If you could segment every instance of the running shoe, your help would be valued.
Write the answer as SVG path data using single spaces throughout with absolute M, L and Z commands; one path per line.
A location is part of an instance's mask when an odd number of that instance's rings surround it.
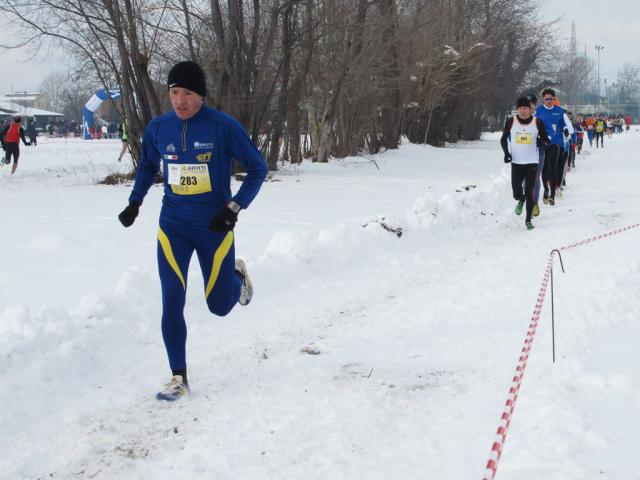
M 183 382 L 183 377 L 180 375 L 175 375 L 171 378 L 170 382 L 165 385 L 163 390 L 156 395 L 156 399 L 160 400 L 171 401 L 175 401 L 189 393 L 189 387 L 187 383 Z
M 515 211 L 516 215 L 521 215 L 523 210 L 524 202 L 522 201 L 518 201 L 517 206 L 516 204 Z
M 540 213 L 540 211 L 539 207 L 537 203 L 535 203 L 532 210 L 532 215 L 538 217 Z
M 239 301 L 240 305 L 245 306 L 249 304 L 252 298 L 253 292 L 252 284 L 248 275 L 247 269 L 245 264 L 242 259 L 235 259 L 235 269 L 242 277 L 243 281 Z

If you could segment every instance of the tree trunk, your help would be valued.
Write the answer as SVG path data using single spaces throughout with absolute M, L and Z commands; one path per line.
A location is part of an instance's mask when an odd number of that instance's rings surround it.
M 383 80 L 382 107 L 382 145 L 387 149 L 396 149 L 399 144 L 400 133 L 399 122 L 400 93 L 399 88 L 399 74 L 396 32 L 397 26 L 395 0 L 378 0 L 378 7 L 384 22 L 381 34 L 384 47 L 382 58 L 382 76 Z
M 281 152 L 282 134 L 284 130 L 284 122 L 287 110 L 287 100 L 291 61 L 291 52 L 292 48 L 291 41 L 291 24 L 292 4 L 290 4 L 283 14 L 282 23 L 282 39 L 283 65 L 281 79 L 281 86 L 277 110 L 273 120 L 273 129 L 271 139 L 271 145 L 267 163 L 269 170 L 277 170 L 277 164 L 279 156 Z
M 300 69 L 293 80 L 289 93 L 289 99 L 287 103 L 287 122 L 289 145 L 289 150 L 291 159 L 291 163 L 301 163 L 302 159 L 300 140 L 301 133 L 300 128 L 300 120 L 301 110 L 299 106 L 305 82 L 309 73 L 313 51 L 314 44 L 313 35 L 312 10 L 312 0 L 306 0 L 305 5 L 304 20 L 304 44 L 303 48 L 305 56 Z
M 330 96 L 327 101 L 321 118 L 319 124 L 319 128 L 317 156 L 314 160 L 323 163 L 327 163 L 333 146 L 334 134 L 333 130 L 335 121 L 336 109 L 344 83 L 352 65 L 356 61 L 362 50 L 363 33 L 367 10 L 369 5 L 367 0 L 359 0 L 358 7 L 352 22 L 352 26 L 349 30 L 346 35 L 345 45 L 343 49 L 343 63 L 336 79 Z

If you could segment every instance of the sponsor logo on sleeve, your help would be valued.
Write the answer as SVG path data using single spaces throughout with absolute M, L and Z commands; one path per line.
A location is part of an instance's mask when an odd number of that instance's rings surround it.
M 208 162 L 211 160 L 212 156 L 212 152 L 208 151 L 210 152 L 205 152 L 197 155 L 196 157 L 199 163 L 200 162 Z

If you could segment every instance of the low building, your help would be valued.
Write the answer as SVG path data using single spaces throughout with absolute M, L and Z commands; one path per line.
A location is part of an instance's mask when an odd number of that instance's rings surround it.
M 23 122 L 26 126 L 26 119 L 33 118 L 37 129 L 43 131 L 46 125 L 50 124 L 56 120 L 61 120 L 64 116 L 63 114 L 31 106 L 24 105 L 24 103 L 31 102 L 23 100 L 21 104 L 13 100 L 13 97 L 8 97 L 0 97 L 0 119 L 10 121 L 14 115 L 18 115 L 23 118 Z
M 40 92 L 13 92 L 4 94 L 4 99 L 26 107 L 30 107 L 45 110 L 51 110 L 52 105 L 50 96 L 48 94 Z

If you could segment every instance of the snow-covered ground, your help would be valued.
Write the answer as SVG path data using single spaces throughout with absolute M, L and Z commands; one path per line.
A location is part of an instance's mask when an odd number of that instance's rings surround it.
M 235 251 L 247 262 L 256 291 L 252 303 L 222 319 L 210 315 L 203 300 L 203 281 L 196 261 L 191 265 L 186 311 L 189 326 L 188 357 L 192 395 L 171 405 L 157 402 L 153 395 L 170 378 L 160 331 L 160 291 L 156 268 L 156 232 L 162 189 L 151 190 L 133 227 L 124 230 L 115 218 L 127 202 L 130 186 L 98 186 L 95 181 L 129 166 L 117 163 L 118 141 L 44 140 L 36 147 L 24 148 L 17 173 L 0 168 L 0 222 L 2 229 L 0 263 L 0 478 L 13 479 L 170 479 L 481 479 L 532 313 L 550 250 L 640 221 L 640 132 L 636 129 L 616 136 L 601 150 L 587 148 L 568 177 L 568 186 L 555 207 L 544 206 L 531 232 L 513 212 L 508 166 L 503 165 L 497 135 L 445 149 L 411 145 L 375 157 L 377 165 L 362 158 L 285 169 L 266 184 L 250 209 L 240 214 Z M 640 353 L 635 344 L 640 333 L 640 227 L 563 253 L 566 273 L 554 273 L 557 362 L 551 363 L 550 303 L 547 299 L 497 477 L 504 480 L 639 479 L 636 442 L 640 401 Z M 380 225 L 403 228 L 400 239 Z

